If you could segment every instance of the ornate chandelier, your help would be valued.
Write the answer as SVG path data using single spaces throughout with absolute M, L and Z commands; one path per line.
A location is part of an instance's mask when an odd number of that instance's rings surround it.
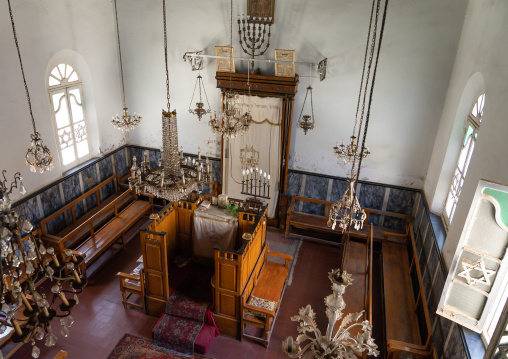
M 27 151 L 25 157 L 25 165 L 29 165 L 30 171 L 35 173 L 38 168 L 40 173 L 52 170 L 54 166 L 53 157 L 48 147 L 43 144 L 40 134 L 37 132 L 35 122 L 32 111 L 31 102 L 23 68 L 17 36 L 11 7 L 10 0 L 8 0 L 8 4 L 13 33 L 21 70 L 23 81 L 33 128 L 33 134 L 30 135 L 31 139 L 31 146 Z
M 314 127 L 315 120 L 313 110 L 312 92 L 312 88 L 310 85 L 307 89 L 299 119 L 297 125 L 298 127 L 303 129 L 304 131 L 305 136 L 307 132 L 307 131 L 313 129 Z M 310 93 L 311 113 L 311 115 L 305 115 L 302 117 L 303 112 L 305 107 L 306 100 L 309 93 Z
M 60 318 L 61 335 L 66 337 L 70 334 L 68 329 L 74 321 L 70 314 L 79 301 L 77 296 L 87 284 L 79 268 L 84 259 L 80 256 L 76 256 L 72 250 L 66 251 L 67 263 L 60 262 L 51 246 L 46 249 L 40 239 L 32 233 L 33 226 L 28 220 L 11 209 L 12 202 L 9 197 L 13 190 L 19 186 L 19 191 L 22 195 L 26 193 L 22 183 L 22 179 L 18 171 L 14 176 L 14 180 L 8 188 L 4 169 L 2 173 L 4 179 L 0 184 L 0 222 L 2 229 L 0 233 L 0 246 L 1 258 L 0 277 L 1 306 L 0 325 L 8 327 L 13 333 L 11 340 L 16 343 L 32 343 L 32 357 L 39 358 L 40 350 L 35 343 L 45 338 L 45 345 L 49 347 L 56 345 L 57 338 L 51 325 L 53 319 Z M 37 291 L 36 282 L 40 280 L 46 275 L 54 284 L 51 288 L 52 296 L 51 300 Z M 69 299 L 65 293 L 73 294 L 73 299 Z M 22 237 L 23 232 L 28 238 L 25 242 Z
M 362 162 L 370 153 L 365 144 L 368 128 L 376 75 L 385 24 L 388 0 L 385 0 L 384 10 L 379 37 L 377 36 L 379 13 L 380 12 L 381 0 L 373 0 L 364 63 L 360 92 L 361 96 L 362 90 L 368 49 L 370 44 L 370 49 L 369 60 L 361 113 L 358 129 L 358 136 L 351 136 L 351 143 L 347 146 L 342 145 L 334 147 L 334 151 L 340 160 L 351 164 L 351 179 L 349 179 L 349 188 L 344 194 L 340 200 L 332 205 L 329 214 L 328 226 L 334 228 L 337 221 L 342 231 L 348 233 L 352 224 L 356 230 L 361 229 L 366 218 L 365 211 L 360 207 L 355 190 L 356 186 L 355 182 L 360 178 L 360 173 Z M 364 123 L 364 112 L 371 68 L 374 57 L 374 51 L 377 46 L 377 50 L 372 78 L 369 91 L 369 100 Z M 357 108 L 357 116 L 359 111 L 360 96 L 359 96 Z M 364 134 L 361 138 L 361 147 L 359 144 L 362 129 Z M 372 40 L 370 37 L 372 25 L 374 27 L 372 34 Z M 355 118 L 355 132 L 357 118 Z
M 346 146 L 342 141 L 341 145 L 334 146 L 334 153 L 340 163 L 348 164 L 352 164 L 355 158 L 359 155 L 358 150 L 358 145 L 356 141 L 356 136 L 350 136 L 350 143 Z M 363 152 L 362 159 L 365 159 L 370 153 L 368 147 L 365 147 L 364 154 Z
M 123 100 L 123 114 L 121 115 L 117 114 L 112 117 L 112 123 L 115 129 L 120 130 L 123 132 L 127 132 L 138 127 L 140 123 L 142 118 L 140 114 L 135 112 L 132 116 L 128 114 L 128 109 L 126 105 L 125 94 L 122 59 L 118 23 L 117 4 L 116 0 L 114 2 L 117 39 L 119 55 L 121 73 L 121 77 Z
M 199 122 L 202 118 L 202 116 L 208 113 L 211 113 L 211 111 L 206 92 L 202 79 L 202 75 L 198 75 L 195 86 L 194 90 L 189 107 L 189 113 L 194 114 L 199 117 Z M 191 108 L 193 102 L 196 89 L 197 86 L 199 89 L 199 102 L 196 102 L 196 108 L 194 109 Z M 204 104 L 202 100 L 202 92 L 204 93 L 205 97 L 208 106 L 208 110 L 204 108 Z
M 138 168 L 136 162 L 136 158 L 134 155 L 129 180 L 129 184 L 130 188 L 134 188 L 138 194 L 145 193 L 149 193 L 157 197 L 172 201 L 178 201 L 191 192 L 197 190 L 202 179 L 207 179 L 211 173 L 210 162 L 202 160 L 200 151 L 198 154 L 198 160 L 183 157 L 183 150 L 178 154 L 178 135 L 176 111 L 170 112 L 169 76 L 167 56 L 166 8 L 165 0 L 163 0 L 164 36 L 165 61 L 166 69 L 167 111 L 162 110 L 162 123 L 163 145 L 162 155 L 159 167 L 152 169 L 148 168 L 150 167 L 148 151 L 144 152 L 144 159 Z
M 371 336 L 372 324 L 367 320 L 357 323 L 364 311 L 346 315 L 343 319 L 343 311 L 346 306 L 343 296 L 347 286 L 352 284 L 352 276 L 345 271 L 337 269 L 329 273 L 329 278 L 332 283 L 332 294 L 325 298 L 326 312 L 328 323 L 326 334 L 323 336 L 318 328 L 315 319 L 315 314 L 310 305 L 300 309 L 298 315 L 292 317 L 291 320 L 300 322 L 298 329 L 300 335 L 294 340 L 292 336 L 285 339 L 282 344 L 283 351 L 291 358 L 300 358 L 307 353 L 306 359 L 311 357 L 331 359 L 342 358 L 356 358 L 355 353 L 367 351 L 369 355 L 378 356 L 379 352 L 373 338 Z M 351 336 L 351 329 L 361 326 L 361 332 L 354 337 Z M 334 329 L 338 320 L 342 320 L 335 334 Z
M 355 193 L 354 184 L 355 180 L 351 179 L 349 181 L 349 187 L 340 199 L 332 205 L 327 225 L 333 229 L 335 229 L 337 222 L 343 233 L 352 225 L 357 230 L 363 227 L 364 220 L 366 219 L 366 212 L 361 208 L 357 197 Z

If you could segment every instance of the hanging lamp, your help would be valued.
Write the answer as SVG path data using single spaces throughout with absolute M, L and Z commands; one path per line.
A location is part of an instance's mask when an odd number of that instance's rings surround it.
M 314 128 L 315 119 L 314 116 L 313 109 L 312 88 L 311 86 L 308 86 L 304 100 L 304 101 L 297 125 L 299 128 L 303 129 L 304 133 L 305 136 L 307 132 L 308 131 Z M 306 99 L 310 92 L 311 115 L 302 115 L 304 111 L 305 107 Z
M 189 113 L 197 115 L 200 122 L 203 115 L 211 113 L 211 109 L 208 100 L 205 88 L 203 83 L 202 76 L 199 74 L 197 77 L 196 82 L 191 100 L 189 107 Z M 199 102 L 196 102 L 196 108 L 192 109 L 191 106 L 194 101 L 194 97 L 196 90 L 198 87 L 199 95 Z M 208 108 L 204 108 L 204 104 L 202 100 L 202 93 L 204 93 Z
M 15 43 L 18 55 L 23 81 L 33 128 L 33 134 L 30 135 L 31 141 L 31 146 L 27 151 L 25 157 L 25 164 L 30 166 L 30 172 L 36 172 L 38 168 L 40 173 L 52 170 L 54 167 L 53 157 L 48 147 L 44 145 L 40 135 L 37 131 L 31 105 L 31 101 L 25 76 L 16 32 L 10 0 L 8 0 L 9 11 Z
M 128 109 L 126 105 L 125 92 L 123 70 L 122 58 L 121 51 L 119 30 L 117 8 L 117 2 L 118 1 L 114 0 L 115 15 L 117 38 L 118 48 L 120 64 L 121 73 L 121 77 L 123 105 L 123 111 L 122 115 L 117 114 L 112 117 L 112 123 L 115 129 L 120 130 L 123 132 L 127 132 L 138 127 L 142 119 L 141 115 L 135 112 L 132 116 L 128 114 Z

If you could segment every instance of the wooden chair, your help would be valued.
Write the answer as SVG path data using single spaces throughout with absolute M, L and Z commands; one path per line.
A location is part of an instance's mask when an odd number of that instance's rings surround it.
M 145 312 L 144 284 L 144 278 L 143 271 L 142 267 L 139 271 L 139 274 L 129 274 L 121 272 L 118 272 L 116 276 L 119 278 L 120 285 L 120 289 L 122 296 L 122 302 L 126 310 L 127 305 L 141 309 Z M 127 300 L 134 294 L 141 296 L 142 304 L 140 304 Z M 140 264 L 141 267 L 144 264 Z

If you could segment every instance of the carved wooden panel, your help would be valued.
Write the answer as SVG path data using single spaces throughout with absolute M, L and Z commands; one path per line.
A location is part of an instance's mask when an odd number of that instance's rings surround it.
M 220 263 L 220 279 L 219 288 L 229 290 L 237 293 L 237 266 L 224 263 Z
M 219 304 L 219 313 L 224 315 L 228 315 L 233 317 L 237 317 L 236 302 L 237 297 L 236 296 L 224 293 L 220 293 Z
M 149 242 L 145 242 L 145 263 L 146 267 L 145 268 L 157 271 L 163 271 L 162 264 L 162 257 L 161 248 L 160 244 L 151 243 Z
M 164 285 L 163 274 L 155 272 L 149 270 L 145 270 L 144 273 L 145 273 L 146 291 L 147 294 L 158 296 L 164 298 Z

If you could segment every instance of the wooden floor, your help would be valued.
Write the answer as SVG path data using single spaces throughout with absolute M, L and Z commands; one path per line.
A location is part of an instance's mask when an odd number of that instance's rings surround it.
M 54 321 L 53 328 L 59 339 L 55 348 L 46 348 L 41 341 L 41 358 L 52 358 L 61 350 L 66 350 L 70 359 L 106 359 L 117 342 L 127 333 L 150 338 L 152 328 L 159 318 L 144 315 L 139 309 L 123 309 L 118 281 L 115 275 L 118 271 L 129 272 L 137 265 L 136 260 L 141 255 L 139 239 L 134 238 L 126 247 L 126 251 L 121 251 L 102 269 L 92 278 L 89 285 L 79 297 L 80 303 L 72 314 L 75 319 L 68 338 L 63 338 L 60 333 L 60 324 Z M 232 359 L 247 358 L 251 359 L 266 358 L 287 358 L 281 350 L 281 342 L 288 336 L 297 337 L 297 323 L 291 321 L 290 317 L 296 314 L 301 307 L 310 303 L 317 314 L 317 325 L 324 331 L 328 320 L 325 315 L 324 297 L 331 293 L 331 284 L 328 279 L 328 272 L 338 266 L 341 255 L 340 249 L 334 246 L 308 241 L 304 241 L 299 252 L 291 286 L 287 287 L 275 325 L 269 347 L 265 348 L 260 344 L 246 340 L 242 342 L 222 336 L 216 338 L 207 354 L 210 358 Z M 380 306 L 374 309 L 374 337 L 378 345 L 382 345 L 382 329 L 380 287 L 376 288 L 376 278 L 374 278 L 374 304 Z M 27 344 L 10 358 L 26 359 L 30 358 L 31 345 Z M 346 313 L 358 308 L 360 303 L 347 303 Z M 269 236 L 283 236 L 283 232 L 268 231 Z M 374 268 L 379 268 L 379 256 L 375 255 Z

